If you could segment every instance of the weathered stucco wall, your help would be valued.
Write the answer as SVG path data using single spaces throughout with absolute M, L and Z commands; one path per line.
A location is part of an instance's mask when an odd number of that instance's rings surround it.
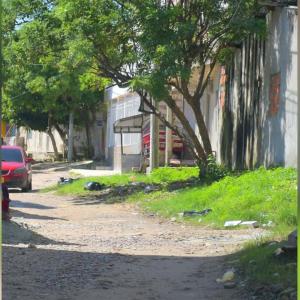
M 297 75 L 297 56 L 298 52 L 297 45 L 297 20 L 296 9 L 292 8 L 278 8 L 269 13 L 267 17 L 269 31 L 266 43 L 266 58 L 264 80 L 264 95 L 262 109 L 263 113 L 262 118 L 262 144 L 261 161 L 266 165 L 279 165 L 292 166 L 296 167 L 297 163 Z M 277 101 L 272 106 L 272 94 L 276 87 L 273 75 L 277 75 L 279 86 L 279 93 Z M 272 82 L 272 75 L 273 77 L 273 85 Z
M 295 8 L 278 7 L 267 14 L 267 38 L 263 40 L 250 35 L 235 52 L 234 57 L 226 69 L 226 90 L 224 102 L 219 103 L 222 112 L 220 117 L 221 127 L 221 136 L 220 143 L 221 161 L 237 169 L 254 168 L 260 165 L 271 166 L 279 165 L 296 167 L 297 157 L 296 149 L 297 143 L 297 33 L 297 17 Z

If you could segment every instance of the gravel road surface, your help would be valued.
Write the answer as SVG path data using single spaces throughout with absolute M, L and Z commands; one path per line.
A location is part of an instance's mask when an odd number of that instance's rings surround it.
M 223 285 L 215 281 L 228 269 L 228 255 L 240 248 L 243 242 L 258 235 L 260 229 L 232 231 L 214 230 L 179 224 L 143 214 L 135 207 L 126 203 L 110 204 L 79 201 L 70 197 L 63 197 L 48 193 L 39 193 L 37 189 L 55 183 L 61 175 L 67 177 L 67 172 L 50 171 L 46 170 L 36 170 L 33 175 L 33 183 L 35 190 L 29 193 L 11 191 L 11 222 L 3 222 L 3 300 L 10 300 L 99 300 L 207 300 L 246 299 L 239 286 L 233 289 L 224 289 Z

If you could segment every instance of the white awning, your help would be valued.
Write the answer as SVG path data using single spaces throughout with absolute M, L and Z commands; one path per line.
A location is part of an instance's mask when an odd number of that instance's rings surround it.
M 136 115 L 129 117 L 124 118 L 117 120 L 114 124 L 114 133 L 141 133 L 142 131 L 143 126 L 149 117 L 150 116 L 147 116 L 142 114 L 138 114 L 140 115 Z

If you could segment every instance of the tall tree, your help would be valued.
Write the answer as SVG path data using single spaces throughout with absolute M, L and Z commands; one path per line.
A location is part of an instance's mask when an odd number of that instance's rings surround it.
M 262 33 L 264 29 L 264 22 L 254 16 L 258 8 L 257 0 L 182 0 L 178 1 L 172 0 L 159 1 L 155 0 L 93 0 L 75 0 L 71 2 L 66 0 L 58 0 L 58 7 L 59 16 L 64 24 L 68 24 L 68 28 L 92 44 L 99 76 L 109 77 L 121 87 L 129 86 L 141 96 L 141 111 L 145 105 L 150 112 L 158 116 L 161 121 L 176 132 L 183 140 L 190 150 L 197 162 L 204 177 L 207 164 L 207 157 L 213 153 L 208 132 L 200 105 L 206 88 L 216 64 L 230 53 L 231 46 L 242 40 L 248 33 Z M 175 89 L 176 93 L 183 96 L 193 112 L 199 130 L 200 138 L 195 132 L 193 127 L 181 108 L 177 105 L 176 96 L 171 91 Z M 164 101 L 181 123 L 182 127 L 170 124 L 151 101 Z
M 108 81 L 103 78 L 93 74 L 94 57 L 89 53 L 89 48 L 84 41 L 77 39 L 74 34 L 66 34 L 63 24 L 56 16 L 55 7 L 48 1 L 34 1 L 26 3 L 31 7 L 31 15 L 21 14 L 11 17 L 15 24 L 19 19 L 24 21 L 18 26 L 11 30 L 9 38 L 4 50 L 5 54 L 6 68 L 5 100 L 4 105 L 6 117 L 20 124 L 32 127 L 34 122 L 28 116 L 34 117 L 36 115 L 47 116 L 43 123 L 39 125 L 38 129 L 48 132 L 55 151 L 56 147 L 52 132 L 54 127 L 59 133 L 66 146 L 67 144 L 67 122 L 70 112 L 74 113 L 76 125 L 82 126 L 85 118 L 89 116 L 88 110 L 95 110 L 95 106 L 101 101 L 101 92 Z M 34 4 L 39 4 L 38 13 Z

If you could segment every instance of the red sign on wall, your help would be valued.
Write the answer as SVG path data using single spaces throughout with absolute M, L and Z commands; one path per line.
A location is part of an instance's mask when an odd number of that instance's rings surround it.
M 225 87 L 227 78 L 226 73 L 225 67 L 223 65 L 221 68 L 220 86 L 219 103 L 222 110 L 224 109 L 225 105 Z
M 276 74 L 271 75 L 270 85 L 269 98 L 269 114 L 270 116 L 274 116 L 278 113 L 279 109 L 280 101 L 280 73 L 276 73 Z

